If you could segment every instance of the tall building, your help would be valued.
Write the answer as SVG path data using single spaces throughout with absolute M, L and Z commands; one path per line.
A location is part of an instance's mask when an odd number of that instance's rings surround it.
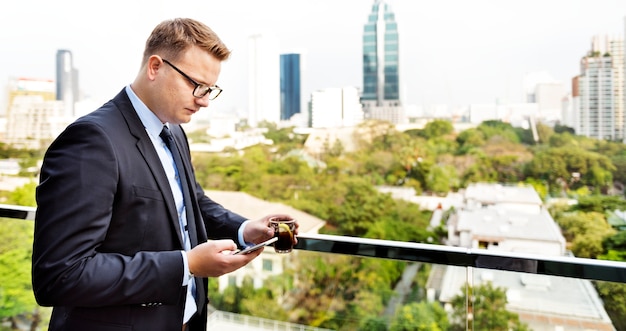
M 280 120 L 289 120 L 292 116 L 301 112 L 302 70 L 302 56 L 298 53 L 280 54 Z
M 74 68 L 72 54 L 70 50 L 65 50 L 61 49 L 57 51 L 56 58 L 56 100 L 62 100 L 65 104 L 65 116 L 75 116 L 75 104 L 79 99 L 78 75 L 78 71 Z
M 2 142 L 18 148 L 28 148 L 35 149 L 44 147 L 58 134 L 56 124 L 58 120 L 57 116 L 63 111 L 63 103 L 55 100 L 55 84 L 53 80 L 45 79 L 21 78 L 13 78 L 9 80 L 8 89 L 8 104 L 6 118 L 6 127 L 2 131 Z
M 367 22 L 364 26 L 363 43 L 363 88 L 361 99 L 365 113 L 368 118 L 384 117 L 376 119 L 389 120 L 396 117 L 393 113 L 399 112 L 401 107 L 399 67 L 399 48 L 398 27 L 391 6 L 383 0 L 375 0 Z M 375 108 L 379 109 L 373 112 Z
M 345 87 L 343 88 L 331 88 L 315 91 L 311 94 L 310 117 L 310 126 L 314 128 L 329 128 L 348 127 L 355 126 L 363 120 L 363 111 L 359 99 L 358 90 L 354 87 Z
M 49 79 L 42 79 L 19 77 L 21 78 L 10 78 L 8 86 L 8 107 L 11 107 L 16 97 L 21 96 L 37 95 L 42 97 L 46 101 L 55 100 L 55 85 L 53 80 Z
M 257 126 L 260 122 L 265 121 L 277 124 L 280 120 L 280 76 L 278 42 L 275 36 L 268 34 L 257 34 L 249 37 L 248 41 L 249 51 L 249 113 L 248 124 L 253 127 Z
M 599 139 L 618 140 L 622 141 L 624 136 L 624 41 L 620 38 L 611 38 L 607 36 L 597 36 L 592 39 L 592 47 L 588 54 L 580 60 L 580 75 L 573 80 L 573 101 L 576 106 L 575 111 L 576 124 L 574 128 L 577 134 Z

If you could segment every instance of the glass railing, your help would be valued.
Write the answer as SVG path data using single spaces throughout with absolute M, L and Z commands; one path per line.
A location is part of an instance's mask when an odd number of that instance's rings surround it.
M 567 257 L 517 253 L 426 244 L 330 235 L 312 234 L 303 234 L 298 237 L 299 242 L 296 248 L 311 251 L 407 261 L 443 264 L 453 266 L 494 269 L 548 275 L 626 283 L 626 263 L 612 261 Z
M 436 302 L 442 305 L 449 316 L 450 324 L 465 324 L 465 330 L 496 330 L 517 329 L 511 325 L 523 324 L 530 330 L 617 330 L 598 293 L 597 286 L 608 287 L 621 287 L 620 294 L 626 286 L 626 263 L 620 262 L 560 256 L 548 256 L 405 242 L 315 234 L 302 234 L 297 249 L 311 251 L 379 259 L 406 261 L 405 274 L 412 267 L 428 270 L 427 282 L 422 289 L 425 294 L 414 302 Z M 410 299 L 401 298 L 399 308 L 410 313 Z M 396 310 L 387 320 L 392 321 L 402 315 Z M 508 319 L 509 328 L 502 328 L 503 322 Z M 626 316 L 619 315 L 612 318 L 623 320 Z M 400 330 L 414 330 L 409 327 Z M 393 295 L 403 294 L 397 291 Z
M 626 287 L 626 263 L 564 256 L 549 256 L 374 239 L 306 233 L 298 237 L 298 244 L 292 254 L 274 254 L 270 248 L 260 256 L 281 257 L 283 266 L 280 272 L 289 272 L 293 278 L 298 278 L 296 268 L 316 268 L 310 264 L 332 261 L 357 265 L 367 264 L 369 269 L 361 267 L 336 278 L 337 282 L 323 290 L 328 301 L 320 301 L 315 309 L 330 311 L 352 305 L 358 308 L 342 310 L 346 312 L 364 310 L 359 304 L 370 300 L 361 293 L 346 295 L 350 286 L 365 282 L 389 261 L 401 265 L 401 274 L 394 279 L 382 302 L 384 309 L 371 309 L 378 312 L 384 327 L 378 326 L 370 330 L 549 330 L 616 330 L 616 326 L 626 317 L 606 307 L 598 292 L 610 287 Z M 369 330 L 360 320 L 364 315 L 328 317 L 333 323 L 325 323 L 322 318 L 311 325 L 304 325 L 295 318 L 289 318 L 292 323 L 216 310 L 209 318 L 209 327 L 233 330 Z M 0 217 L 29 220 L 34 219 L 35 208 L 0 204 Z M 307 302 L 301 292 L 295 295 L 286 294 L 283 303 L 294 310 Z M 424 318 L 424 310 L 437 317 L 428 327 L 410 324 Z M 308 280 L 296 279 L 293 289 Z

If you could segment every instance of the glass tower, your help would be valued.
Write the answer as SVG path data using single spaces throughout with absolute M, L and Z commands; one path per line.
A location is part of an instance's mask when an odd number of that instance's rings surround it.
M 367 22 L 364 26 L 363 43 L 363 91 L 361 100 L 365 108 L 389 106 L 400 106 L 399 79 L 399 55 L 398 30 L 395 16 L 390 7 L 384 0 L 375 0 Z
M 296 53 L 280 54 L 280 120 L 289 120 L 293 115 L 301 112 L 301 55 Z
M 65 50 L 61 49 L 57 51 L 56 58 L 56 99 L 64 101 L 66 105 L 66 116 L 74 116 L 74 107 L 77 100 L 78 102 L 78 71 L 73 66 L 72 54 L 70 50 Z

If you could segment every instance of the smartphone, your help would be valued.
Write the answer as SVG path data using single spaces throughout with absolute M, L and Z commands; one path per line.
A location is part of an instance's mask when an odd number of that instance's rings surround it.
M 256 250 L 260 249 L 260 248 L 271 244 L 278 240 L 277 236 L 272 238 L 264 242 L 257 244 L 253 246 L 250 246 L 242 250 L 240 250 L 232 254 L 238 255 L 236 254 L 247 254 Z

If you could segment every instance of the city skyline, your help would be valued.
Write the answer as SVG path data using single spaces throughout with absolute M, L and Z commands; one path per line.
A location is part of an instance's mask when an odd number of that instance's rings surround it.
M 58 49 L 68 49 L 74 54 L 74 66 L 80 73 L 81 90 L 99 102 L 106 101 L 131 82 L 138 70 L 146 37 L 157 23 L 168 18 L 185 16 L 199 19 L 214 29 L 233 51 L 232 57 L 224 63 L 219 83 L 226 91 L 210 106 L 210 110 L 246 112 L 247 106 L 247 40 L 251 34 L 268 31 L 274 33 L 280 41 L 280 54 L 295 51 L 304 53 L 303 99 L 309 100 L 311 92 L 319 89 L 351 86 L 362 88 L 362 32 L 374 0 L 306 1 L 271 0 L 260 3 L 248 0 L 224 2 L 158 1 L 141 1 L 125 2 L 114 0 L 104 4 L 65 0 L 53 1 L 36 0 L 28 3 L 11 3 L 11 9 L 0 12 L 0 39 L 4 52 L 0 72 L 3 90 L 0 100 L 6 107 L 5 87 L 11 77 L 55 79 L 55 54 Z M 626 2 L 614 0 L 543 1 L 501 2 L 484 0 L 467 2 L 450 0 L 433 3 L 423 3 L 406 0 L 390 0 L 398 25 L 400 40 L 400 62 L 401 90 L 407 104 L 428 105 L 434 104 L 465 105 L 476 103 L 495 103 L 497 99 L 523 103 L 523 75 L 530 72 L 545 71 L 568 86 L 572 78 L 578 74 L 580 60 L 590 48 L 592 36 L 603 34 L 623 37 Z

